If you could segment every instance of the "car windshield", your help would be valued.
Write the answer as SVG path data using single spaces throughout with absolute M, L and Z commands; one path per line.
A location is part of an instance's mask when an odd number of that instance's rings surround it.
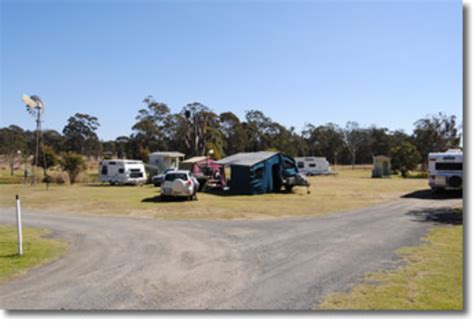
M 166 175 L 165 180 L 168 181 L 173 181 L 177 179 L 186 180 L 188 179 L 187 175 L 184 173 L 170 173 Z

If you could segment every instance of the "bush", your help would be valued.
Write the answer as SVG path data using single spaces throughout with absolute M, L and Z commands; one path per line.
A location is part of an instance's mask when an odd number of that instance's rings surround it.
M 86 169 L 85 161 L 84 160 L 82 156 L 82 155 L 72 152 L 66 152 L 68 153 L 64 153 L 61 162 L 61 166 L 63 170 L 67 172 L 71 185 L 75 183 L 77 178 L 80 173 Z
M 421 156 L 415 146 L 408 142 L 406 142 L 401 145 L 395 147 L 391 149 L 392 165 L 392 169 L 397 172 L 401 173 L 402 177 L 406 178 L 409 172 L 416 169 L 421 160 Z
M 42 149 L 39 153 L 39 158 L 38 163 L 35 157 L 33 157 L 32 164 L 41 167 L 48 169 L 55 166 L 59 163 L 59 160 L 57 155 L 52 148 L 46 145 L 44 145 Z

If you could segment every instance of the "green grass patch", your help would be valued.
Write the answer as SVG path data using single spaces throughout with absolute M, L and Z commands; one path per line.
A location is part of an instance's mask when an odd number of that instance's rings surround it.
M 329 295 L 315 308 L 329 310 L 463 310 L 463 226 L 447 226 L 433 228 L 424 239 L 427 242 L 420 246 L 400 249 L 398 253 L 407 263 L 396 270 L 369 274 L 364 283 L 356 285 L 347 293 L 335 293 Z
M 30 269 L 51 261 L 64 253 L 66 246 L 66 242 L 55 239 L 51 239 L 43 238 L 48 234 L 48 230 L 35 228 L 23 228 L 23 255 L 18 257 L 17 244 L 17 232 L 16 227 L 3 225 L 0 225 L 0 282 L 4 281 L 11 278 L 19 275 Z

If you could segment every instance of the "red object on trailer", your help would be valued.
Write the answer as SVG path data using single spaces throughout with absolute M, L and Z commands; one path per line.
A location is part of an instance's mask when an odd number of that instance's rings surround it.
M 196 177 L 200 184 L 200 190 L 205 186 L 212 188 L 223 188 L 225 185 L 225 175 L 224 166 L 216 163 L 216 161 L 208 157 L 203 156 L 201 157 L 195 157 L 182 161 L 179 165 L 179 169 L 188 170 Z

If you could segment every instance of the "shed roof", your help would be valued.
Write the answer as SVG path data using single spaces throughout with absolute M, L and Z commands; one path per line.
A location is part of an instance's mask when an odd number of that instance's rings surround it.
M 238 153 L 222 159 L 216 162 L 217 164 L 226 165 L 252 166 L 256 164 L 272 157 L 280 153 L 278 152 L 271 152 L 259 151 L 261 152 L 245 153 Z
M 193 157 L 185 160 L 180 163 L 195 163 L 200 162 L 206 160 L 207 160 L 208 157 L 204 156 L 195 156 L 197 157 Z
M 170 152 L 165 151 L 163 152 L 155 152 L 148 155 L 151 156 L 160 156 L 177 157 L 184 157 L 185 155 L 185 154 L 178 152 L 174 151 L 170 151 Z

